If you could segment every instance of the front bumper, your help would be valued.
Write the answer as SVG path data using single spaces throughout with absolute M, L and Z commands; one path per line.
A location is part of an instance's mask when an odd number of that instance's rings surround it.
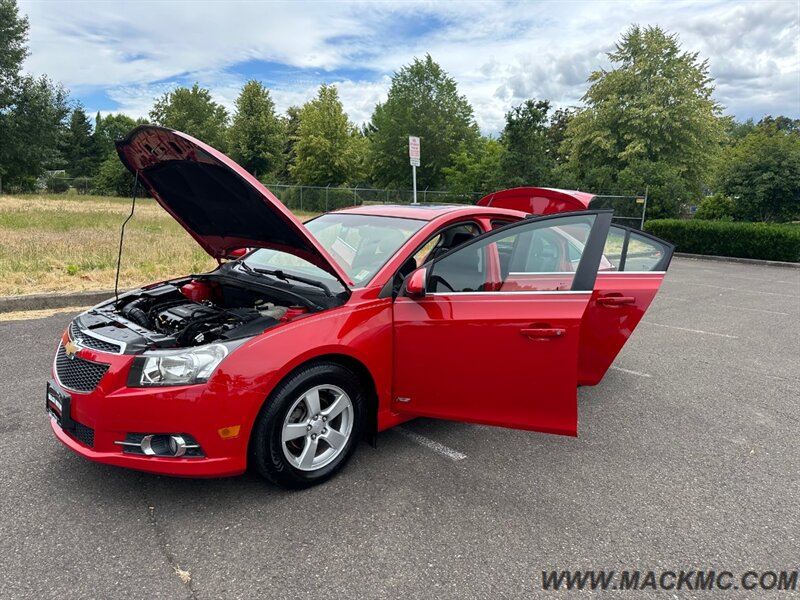
M 127 379 L 134 356 L 111 354 L 80 347 L 76 355 L 82 359 L 108 364 L 109 368 L 91 392 L 78 392 L 60 383 L 54 362 L 51 386 L 57 393 L 69 395 L 63 428 L 50 410 L 51 428 L 58 439 L 71 450 L 92 461 L 165 475 L 189 477 L 217 477 L 237 475 L 246 470 L 249 435 L 256 415 L 265 395 L 254 390 L 240 377 L 236 379 L 237 386 L 232 387 L 233 378 L 221 368 L 206 384 L 151 388 L 127 388 Z M 204 456 L 172 458 L 161 456 L 147 456 L 125 452 L 124 447 L 114 442 L 124 441 L 130 433 L 167 435 L 176 434 L 189 434 L 199 443 Z M 232 438 L 229 433 L 237 427 L 238 435 Z M 71 341 L 65 332 L 62 344 Z M 76 429 L 75 424 L 84 429 Z

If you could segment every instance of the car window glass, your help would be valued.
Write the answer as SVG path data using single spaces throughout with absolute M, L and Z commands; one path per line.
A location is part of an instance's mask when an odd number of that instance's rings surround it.
M 491 222 L 491 226 L 492 230 L 500 228 L 505 226 L 513 222 L 514 221 L 501 220 L 497 219 L 493 219 Z
M 306 223 L 306 227 L 311 233 L 341 266 L 357 285 L 367 283 L 372 277 L 402 246 L 406 241 L 424 225 L 425 221 L 401 218 L 340 213 L 328 213 Z
M 419 256 L 418 266 L 435 259 L 469 241 L 476 236 L 480 235 L 481 231 L 477 224 L 472 222 L 455 225 L 450 225 L 445 228 L 435 236 L 435 244 L 429 248 L 426 254 Z M 431 245 L 428 242 L 422 250 L 426 249 Z
M 595 219 L 595 215 L 579 215 L 538 222 L 527 223 L 488 237 L 476 244 L 471 244 L 435 262 L 430 271 L 428 281 L 428 291 L 444 293 L 492 290 L 514 292 L 545 290 L 569 290 L 582 255 L 584 246 Z M 499 281 L 490 281 L 490 274 L 486 268 L 487 258 L 494 255 L 498 257 L 500 265 Z
M 611 226 L 609 232 L 604 248 L 603 255 L 599 269 L 600 271 L 609 270 L 619 270 L 621 262 L 622 254 L 626 232 L 623 228 L 615 226 Z
M 665 246 L 661 243 L 635 232 L 631 232 L 626 254 L 624 267 L 623 271 L 650 271 L 658 268 L 667 250 Z
M 418 267 L 422 265 L 430 255 L 434 248 L 436 248 L 441 242 L 442 234 L 438 233 L 425 243 L 413 256 L 416 266 Z

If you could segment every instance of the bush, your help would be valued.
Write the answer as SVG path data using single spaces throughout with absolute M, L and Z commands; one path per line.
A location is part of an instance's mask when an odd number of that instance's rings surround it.
M 800 227 L 760 223 L 735 223 L 723 221 L 665 219 L 646 221 L 644 230 L 676 245 L 676 251 L 697 254 L 795 262 L 800 262 Z
M 46 188 L 48 192 L 53 193 L 64 193 L 68 191 L 70 186 L 69 181 L 65 177 L 61 176 L 51 176 L 46 179 Z
M 73 180 L 73 186 L 78 194 L 88 194 L 92 192 L 93 186 L 93 182 L 92 178 L 88 177 L 78 177 Z
M 704 198 L 700 203 L 696 212 L 693 218 L 704 220 L 733 221 L 736 211 L 736 207 L 733 199 L 722 194 L 716 194 Z
M 92 192 L 96 194 L 107 195 L 114 195 L 122 197 L 130 197 L 133 191 L 134 177 L 122 163 L 117 155 L 112 153 L 101 165 L 98 174 L 92 179 Z M 140 197 L 148 195 L 140 184 L 137 193 Z

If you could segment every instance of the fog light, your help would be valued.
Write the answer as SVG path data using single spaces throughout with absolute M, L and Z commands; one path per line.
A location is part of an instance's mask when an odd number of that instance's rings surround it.
M 174 457 L 178 457 L 183 456 L 186 452 L 186 443 L 183 437 L 179 435 L 173 435 L 169 437 L 169 448 L 172 453 Z
M 167 434 L 152 434 L 128 433 L 124 441 L 115 441 L 114 444 L 122 446 L 125 454 L 135 454 L 153 457 L 172 458 L 203 458 L 204 454 L 200 446 L 192 436 L 183 433 Z

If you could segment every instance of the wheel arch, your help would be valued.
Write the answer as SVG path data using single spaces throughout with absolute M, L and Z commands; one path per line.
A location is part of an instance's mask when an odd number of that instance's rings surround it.
M 300 370 L 317 363 L 333 363 L 349 370 L 358 378 L 362 385 L 367 401 L 367 414 L 362 435 L 372 446 L 376 446 L 377 431 L 378 397 L 376 385 L 373 377 L 366 365 L 358 359 L 348 354 L 330 352 L 308 358 L 296 365 L 287 372 L 272 386 L 272 390 L 264 399 L 256 414 L 261 413 L 275 390 L 286 380 L 291 377 Z M 252 450 L 253 438 L 255 427 L 251 427 L 248 443 L 248 463 Z

